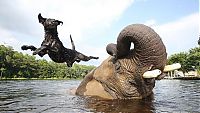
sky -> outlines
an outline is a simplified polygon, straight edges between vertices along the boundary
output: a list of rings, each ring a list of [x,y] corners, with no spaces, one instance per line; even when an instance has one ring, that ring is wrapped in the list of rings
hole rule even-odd
[[[128,25],[138,23],[147,25],[153,28],[161,37],[166,47],[168,55],[169,56],[176,53],[182,52],[186,52],[190,49],[198,46],[197,42],[199,37],[200,30],[199,29],[199,0],[11,0],[13,1],[5,0],[0,0],[0,44],[11,46],[17,51],[27,54],[32,54],[32,51],[23,51],[20,49],[22,45],[34,45],[39,48],[44,38],[44,33],[43,26],[38,21],[37,15],[41,13],[43,17],[57,19],[64,22],[62,26],[58,26],[59,39],[61,40],[66,48],[71,48],[71,45],[69,36],[71,34],[75,44],[76,50],[88,56],[98,56],[99,60],[91,60],[87,62],[80,62],[80,64],[98,66],[105,59],[109,56],[106,51],[106,45],[110,43],[116,43],[117,37],[121,30]],[[43,58],[49,60],[50,60],[46,54]],[[38,55],[36,59],[41,59]]]

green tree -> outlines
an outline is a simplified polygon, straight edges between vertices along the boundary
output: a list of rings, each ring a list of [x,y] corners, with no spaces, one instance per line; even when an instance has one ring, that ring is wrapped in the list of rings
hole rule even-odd
[[[182,70],[184,72],[186,72],[196,69],[199,71],[200,69],[200,47],[196,47],[191,49],[190,49],[188,53],[186,53],[182,52],[177,54],[171,55],[168,59],[168,64],[179,63],[182,65],[181,71]]]
[[[187,63],[187,58],[188,54],[183,52],[179,53],[172,55],[168,58],[168,63],[166,64],[180,63],[182,67],[181,69],[184,73],[185,72],[188,70]]]
[[[36,59],[34,56],[26,54],[23,54],[19,52],[13,50],[12,47],[9,46],[7,47],[3,45],[0,45],[0,77],[3,78],[22,78],[20,77],[27,78],[81,78],[85,76],[88,72],[94,68],[96,67],[92,66],[89,66],[74,64],[72,68],[67,67],[65,63],[56,63],[51,61],[43,60],[45,59],[40,60],[36,60]]]
[[[198,70],[200,70],[200,47],[196,47],[191,49],[190,48],[189,53],[187,61],[188,59],[188,65],[190,65],[191,69],[195,69],[194,68]]]

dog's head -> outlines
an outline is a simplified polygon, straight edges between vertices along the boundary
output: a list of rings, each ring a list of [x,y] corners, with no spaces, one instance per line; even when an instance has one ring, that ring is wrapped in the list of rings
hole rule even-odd
[[[58,20],[48,18],[47,20],[47,18],[43,18],[39,12],[38,18],[39,22],[40,23],[47,29],[52,29],[57,28],[58,25],[63,24],[63,22]]]

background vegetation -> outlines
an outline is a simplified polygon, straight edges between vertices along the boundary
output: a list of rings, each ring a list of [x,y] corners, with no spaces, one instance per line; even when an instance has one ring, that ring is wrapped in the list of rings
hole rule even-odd
[[[200,75],[200,47],[195,47],[197,48],[193,48],[188,51],[190,52],[182,52],[172,55],[168,58],[168,64],[179,63],[183,66],[182,67],[180,70],[182,70],[184,72],[192,71],[193,70],[197,70]]]
[[[82,78],[89,72],[96,67],[94,66],[90,66],[74,64],[72,68],[67,67],[66,64],[62,63],[55,63],[51,61],[44,60],[38,60],[33,56],[27,54],[23,54],[20,52],[14,51],[12,47],[7,47],[3,45],[0,45],[0,78],[6,79],[7,78],[35,78],[44,79],[48,78],[65,79],[73,79]],[[179,63],[182,65],[181,71],[186,72],[193,70],[197,70],[200,75],[200,47],[190,49],[188,52],[182,52],[169,56],[168,60],[168,64]]]
[[[33,56],[27,54],[23,54],[20,52],[14,51],[12,47],[7,47],[3,45],[0,45],[0,78],[5,78],[3,79],[10,78],[38,78],[42,79],[49,78],[56,78],[61,79],[66,78],[72,79],[72,78],[76,79],[78,78],[82,78],[90,71],[94,68],[96,67],[94,66],[90,66],[74,64],[72,68],[67,67],[65,63],[55,63],[51,61],[43,60],[38,60]]]

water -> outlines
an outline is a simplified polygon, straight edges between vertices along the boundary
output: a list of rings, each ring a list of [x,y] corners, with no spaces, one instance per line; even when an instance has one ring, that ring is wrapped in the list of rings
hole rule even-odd
[[[108,112],[115,113],[120,112],[143,113],[175,113],[193,113],[200,112],[200,81],[196,80],[165,80],[157,81],[154,90],[154,94],[153,96],[143,100],[124,100],[106,101],[102,101],[95,99],[90,99],[77,96],[70,94],[70,89],[77,87],[80,82],[79,80],[24,80],[20,81],[19,80],[15,81],[0,81],[0,113],[13,113],[18,112],[22,113],[24,112],[31,113],[29,112],[38,113],[53,113],[51,112],[60,113],[73,113],[82,112],[80,113],[89,112]]]

